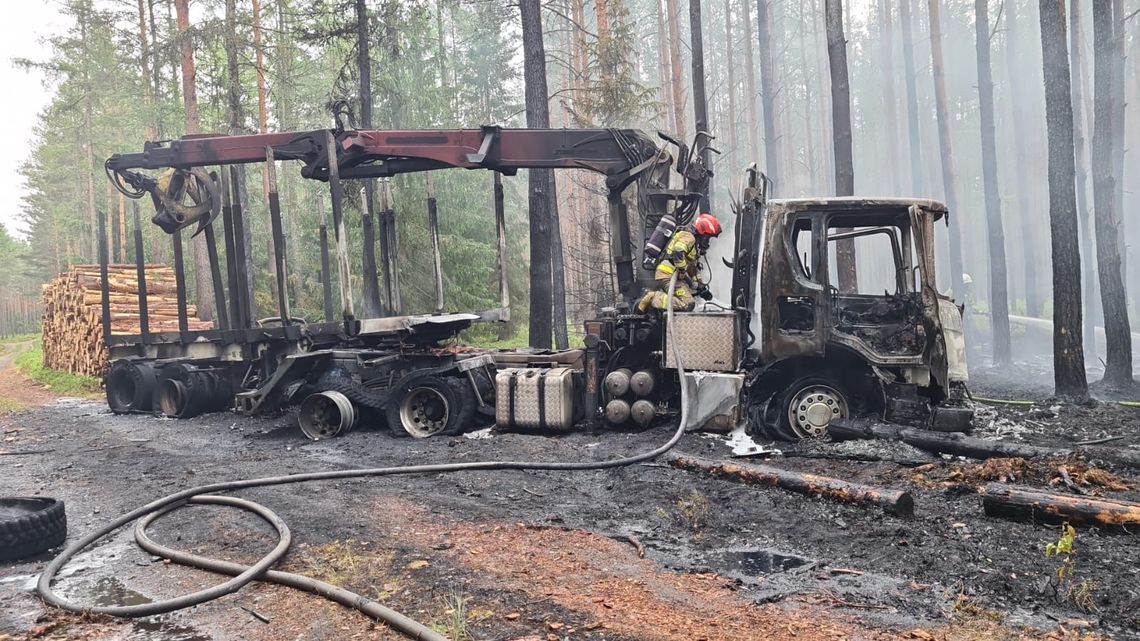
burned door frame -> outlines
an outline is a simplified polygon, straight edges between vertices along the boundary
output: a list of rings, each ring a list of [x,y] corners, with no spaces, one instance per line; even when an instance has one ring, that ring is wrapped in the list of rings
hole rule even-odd
[[[888,367],[920,367],[929,342],[928,329],[923,321],[926,316],[926,306],[910,281],[903,274],[911,260],[912,247],[902,245],[907,230],[913,228],[914,222],[908,212],[895,205],[884,205],[880,208],[861,208],[857,210],[840,209],[822,214],[824,239],[828,246],[827,259],[830,260],[830,243],[847,238],[859,238],[882,234],[887,235],[891,244],[891,258],[894,264],[893,273],[895,292],[880,294],[858,292],[843,294],[830,282],[830,270],[824,277],[829,294],[827,327],[829,332],[828,343],[842,346],[855,352],[872,365]],[[883,342],[877,342],[874,327],[888,327],[889,310],[893,306],[899,310],[898,319],[900,326],[895,332],[906,333],[905,324],[909,317],[916,317],[914,332],[921,330],[924,340],[905,351],[892,350],[883,343],[893,338],[882,335]],[[852,330],[859,325],[843,323],[844,310],[853,315],[865,314],[875,319],[875,308],[880,310],[881,320],[869,324],[869,335],[861,335]]]
[[[927,367],[940,383],[946,380],[946,350],[938,314],[939,297],[934,284],[933,225],[946,211],[945,206],[932,200],[834,198],[830,199],[769,200],[766,236],[774,240],[763,248],[760,309],[762,324],[761,361],[767,364],[798,357],[825,358],[829,347],[847,350],[857,354],[871,365],[901,368],[907,379],[921,379]],[[831,294],[827,230],[835,216],[854,215],[872,216],[876,211],[888,212],[884,225],[901,231],[898,241],[903,248],[901,264],[906,270],[907,289],[915,288],[921,302],[922,325],[927,335],[926,346],[922,353],[913,355],[884,355],[873,350],[862,341],[835,331],[835,302]],[[812,332],[789,331],[781,328],[780,301],[791,297],[810,298],[815,315]],[[792,240],[798,220],[811,220],[812,263],[810,276],[799,268],[801,262]]]
[[[795,357],[820,357],[824,354],[828,337],[826,321],[828,298],[826,286],[813,279],[822,269],[826,270],[826,259],[820,264],[821,240],[820,226],[822,217],[802,208],[788,207],[786,201],[769,201],[765,238],[772,239],[761,249],[760,306],[762,339],[761,344],[761,360],[768,363]],[[809,220],[813,262],[811,276],[805,271],[792,238],[797,220]],[[812,330],[795,330],[783,326],[781,308],[788,312],[793,305],[802,311],[805,303],[812,313]]]

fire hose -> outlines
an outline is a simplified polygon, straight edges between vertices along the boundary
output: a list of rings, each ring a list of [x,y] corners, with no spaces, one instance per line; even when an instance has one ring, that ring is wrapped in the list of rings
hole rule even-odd
[[[322,596],[372,617],[413,639],[424,641],[445,641],[445,637],[427,627],[375,601],[327,583],[303,576],[270,569],[286,554],[291,543],[291,534],[285,522],[268,508],[248,500],[230,496],[219,496],[214,493],[298,483],[398,475],[500,470],[579,471],[614,469],[652,460],[672,449],[684,435],[688,416],[689,394],[680,353],[673,332],[667,332],[681,383],[681,413],[678,425],[670,439],[655,449],[616,459],[585,463],[526,461],[489,461],[431,464],[315,472],[214,483],[186,489],[148,503],[83,536],[60,552],[45,568],[38,579],[37,591],[46,603],[68,611],[97,613],[126,618],[153,616],[195,606],[235,592],[255,580],[277,583]],[[138,605],[89,606],[76,603],[56,593],[51,586],[62,568],[78,553],[135,520],[135,541],[143,550],[176,563],[232,576],[228,581],[187,595]],[[157,519],[187,504],[224,505],[252,512],[271,525],[278,534],[278,544],[253,565],[247,566],[195,555],[165,547],[149,538],[146,528]],[[675,273],[669,282],[666,315],[668,326],[673,323],[673,299],[677,278]]]

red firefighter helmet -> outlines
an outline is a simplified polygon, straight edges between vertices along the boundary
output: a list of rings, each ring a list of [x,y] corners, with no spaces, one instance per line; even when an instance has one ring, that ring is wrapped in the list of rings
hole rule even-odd
[[[712,215],[708,213],[700,213],[693,222],[693,228],[697,235],[714,237],[719,236],[722,230],[719,221]]]

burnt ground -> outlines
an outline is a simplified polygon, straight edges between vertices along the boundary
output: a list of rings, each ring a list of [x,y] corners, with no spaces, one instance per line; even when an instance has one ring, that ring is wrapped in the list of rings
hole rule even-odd
[[[1079,529],[1069,576],[1056,578],[1063,561],[1045,555],[1046,545],[1061,538],[1059,527],[984,517],[977,489],[992,479],[1068,492],[1058,481],[1060,465],[1085,492],[1140,501],[1140,474],[1117,470],[1089,473],[1085,461],[979,462],[934,458],[902,445],[864,442],[793,447],[770,464],[914,492],[916,517],[906,520],[872,509],[703,477],[656,463],[603,472],[481,472],[314,483],[240,492],[274,510],[289,523],[295,539],[285,567],[344,585],[463,639],[943,639],[1092,638],[1140,639],[1140,534]],[[602,432],[548,436],[502,433],[486,438],[406,439],[366,428],[327,442],[307,442],[287,416],[251,419],[227,412],[179,422],[146,416],[113,416],[98,402],[63,399],[0,419],[2,494],[47,494],[66,500],[71,539],[131,508],[184,487],[222,480],[338,468],[489,459],[596,460],[650,449],[670,437],[670,425],[635,433]],[[29,589],[46,558],[0,566],[0,638],[153,639],[399,639],[352,612],[309,595],[257,584],[214,603],[160,618],[129,623],[46,611]],[[121,531],[75,561],[61,589],[86,603],[136,602],[171,596],[211,583],[211,576],[151,559]],[[978,432],[1034,442],[1057,442],[1125,435],[1112,446],[1140,447],[1140,410],[1112,404],[1065,405],[1038,395],[1033,406],[998,406],[983,411]],[[211,507],[192,507],[155,524],[156,539],[189,549],[248,562],[273,545],[267,528],[252,517]],[[687,435],[677,450],[710,458],[730,455],[723,436]],[[1010,398],[1022,391],[982,375],[974,393]],[[883,458],[870,462],[818,457]]]

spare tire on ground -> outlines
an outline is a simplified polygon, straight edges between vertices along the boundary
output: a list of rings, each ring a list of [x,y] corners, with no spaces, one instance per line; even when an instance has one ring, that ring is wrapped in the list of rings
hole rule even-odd
[[[62,544],[65,540],[67,531],[65,511],[63,502],[56,499],[41,497],[0,497],[0,562],[9,561],[30,557]]]

